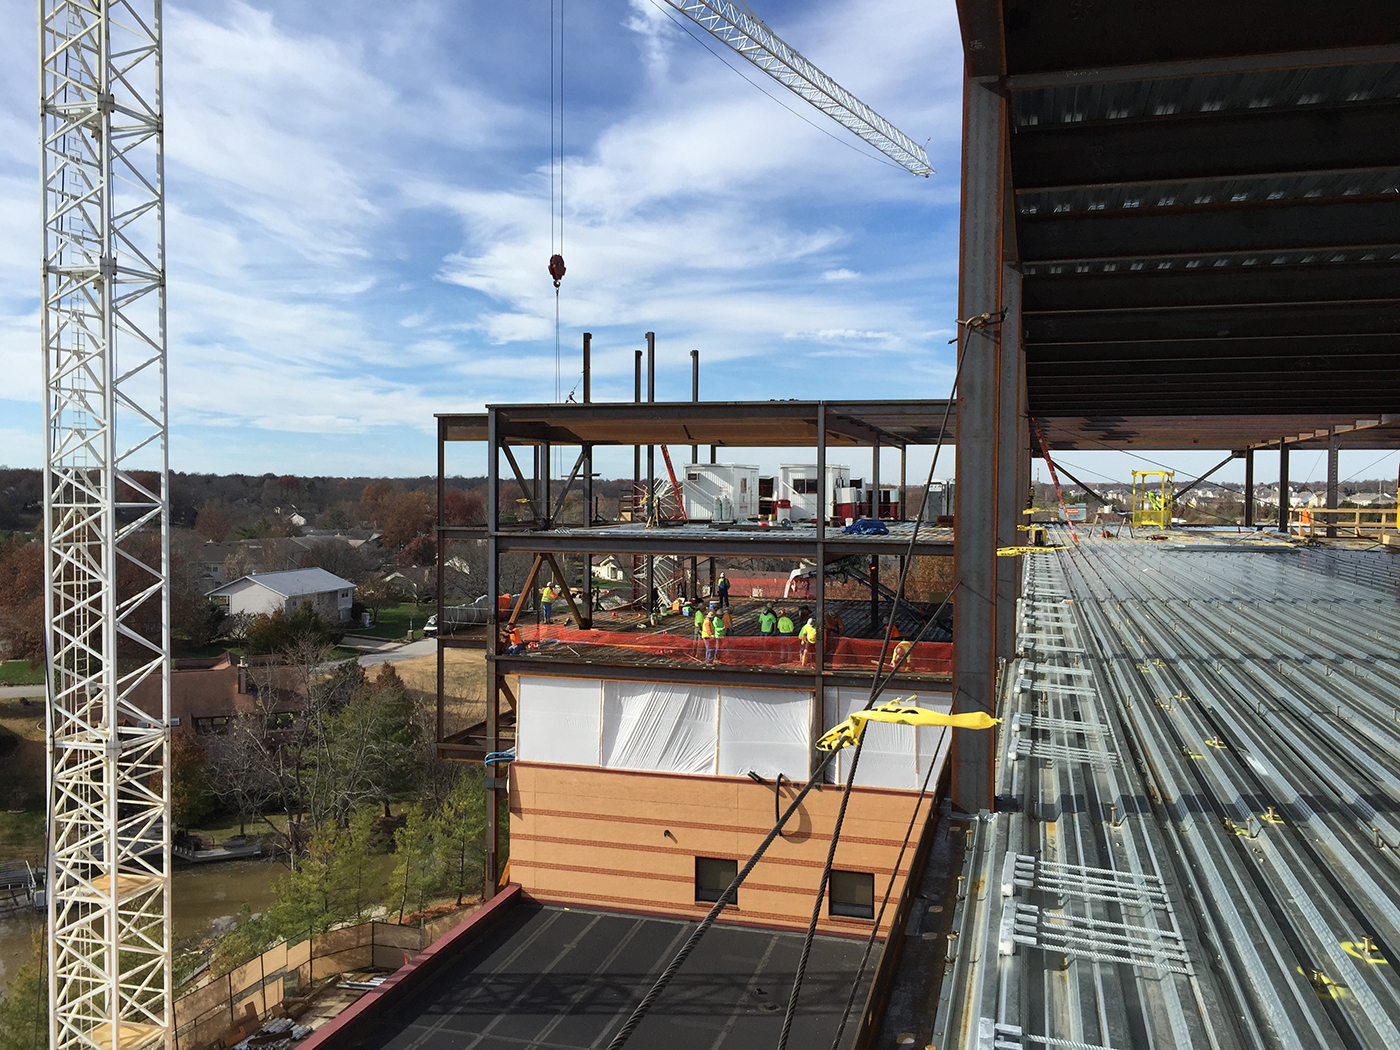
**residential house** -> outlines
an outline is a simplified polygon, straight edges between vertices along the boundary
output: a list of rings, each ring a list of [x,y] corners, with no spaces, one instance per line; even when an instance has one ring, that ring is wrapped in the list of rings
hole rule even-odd
[[[318,567],[288,571],[251,574],[206,592],[208,598],[227,606],[229,614],[269,615],[279,608],[290,616],[305,602],[309,602],[324,622],[343,623],[350,621],[354,584]]]

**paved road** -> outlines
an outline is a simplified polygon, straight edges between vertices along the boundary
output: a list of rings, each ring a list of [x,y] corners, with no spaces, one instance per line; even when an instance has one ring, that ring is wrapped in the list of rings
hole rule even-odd
[[[0,699],[16,699],[28,697],[43,699],[46,695],[44,685],[17,686],[0,686]]]
[[[405,644],[394,651],[367,654],[359,658],[360,665],[365,667],[388,663],[397,662],[417,657],[434,655],[436,651],[436,640],[431,638]]]

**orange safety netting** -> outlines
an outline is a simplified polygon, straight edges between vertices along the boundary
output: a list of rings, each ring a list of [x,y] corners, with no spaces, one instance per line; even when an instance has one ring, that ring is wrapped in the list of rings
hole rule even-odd
[[[634,651],[639,655],[687,663],[706,663],[705,645],[694,632],[650,633],[587,631],[560,625],[521,626],[522,637],[533,652],[537,643],[557,643],[565,647],[610,646]],[[726,665],[802,667],[802,646],[795,636],[784,637],[739,636],[729,635],[719,640],[712,662]],[[928,674],[952,674],[952,643],[893,641],[884,664],[885,671],[899,662],[899,671]],[[828,635],[825,647],[825,666],[832,669],[873,670],[878,664],[883,641]],[[813,662],[809,651],[806,666]]]

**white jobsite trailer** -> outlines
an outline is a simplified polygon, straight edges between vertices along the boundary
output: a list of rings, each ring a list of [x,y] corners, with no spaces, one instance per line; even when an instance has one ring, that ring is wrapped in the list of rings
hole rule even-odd
[[[718,464],[689,464],[685,466],[685,479],[682,486],[687,520],[692,521],[743,521],[759,516],[758,465]]]
[[[814,520],[817,515],[817,469],[815,464],[780,464],[775,496],[779,506],[778,517],[782,518],[787,511],[782,505],[782,501],[790,501],[790,516],[793,521]],[[831,516],[838,490],[850,487],[850,468],[845,465],[828,464],[826,468],[827,516]]]

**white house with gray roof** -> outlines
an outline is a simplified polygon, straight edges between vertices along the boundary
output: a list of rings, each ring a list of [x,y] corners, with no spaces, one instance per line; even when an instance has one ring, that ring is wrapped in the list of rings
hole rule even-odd
[[[227,606],[229,614],[269,615],[279,608],[288,616],[297,611],[304,602],[309,602],[325,623],[345,623],[350,619],[354,584],[320,568],[307,568],[287,571],[261,573],[245,576],[207,592],[207,597]]]

